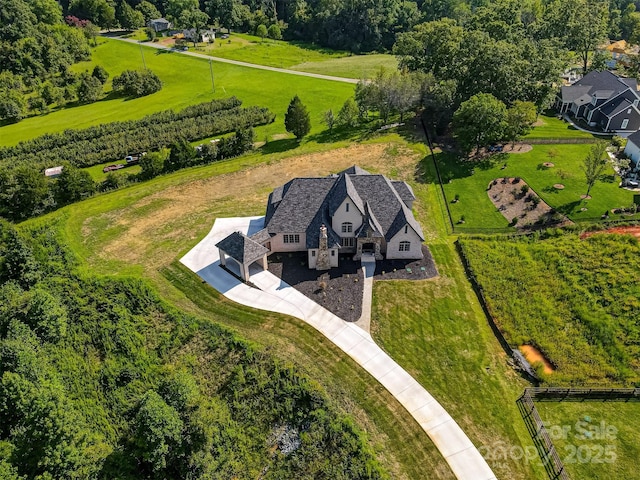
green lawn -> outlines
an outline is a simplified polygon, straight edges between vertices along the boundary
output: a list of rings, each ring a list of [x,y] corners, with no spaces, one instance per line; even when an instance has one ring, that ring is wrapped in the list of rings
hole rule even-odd
[[[112,78],[123,70],[143,68],[141,53],[148,68],[152,69],[163,81],[163,88],[160,92],[137,99],[107,98],[93,104],[65,108],[45,115],[28,118],[20,122],[0,128],[0,145],[13,145],[22,140],[70,128],[81,128],[110,121],[136,119],[159,110],[170,108],[181,109],[189,105],[234,95],[241,99],[245,105],[257,105],[269,107],[278,116],[273,124],[257,129],[257,138],[261,139],[267,136],[286,134],[284,126],[284,114],[293,95],[298,94],[310,112],[312,124],[312,134],[322,132],[326,127],[321,123],[322,112],[330,108],[338,110],[346,99],[353,94],[354,85],[253,69],[213,62],[213,67],[216,91],[213,92],[208,62],[176,53],[169,53],[109,39],[94,49],[92,61],[76,65],[76,71],[92,69],[96,63],[104,66]]]
[[[548,428],[555,446],[571,478],[595,480],[624,479],[638,478],[637,460],[640,456],[640,444],[637,439],[640,428],[640,403],[600,402],[576,403],[536,402],[536,406],[543,421],[548,424]]]
[[[541,138],[589,138],[593,136],[586,132],[576,129],[566,122],[552,115],[540,115],[538,119],[538,123],[530,133],[525,138],[537,139]]]
[[[243,34],[234,33],[227,39],[218,39],[214,44],[199,44],[196,51],[218,57],[276,67],[348,78],[370,78],[382,67],[390,69],[396,69],[398,65],[396,58],[389,54],[379,54],[357,55],[344,51],[335,51],[302,42],[296,42],[276,41],[268,39],[262,41],[259,37]]]
[[[609,168],[605,175],[604,181],[597,182],[591,191],[592,198],[584,201],[579,197],[587,191],[584,176],[581,170],[582,163],[590,148],[590,144],[569,144],[567,145],[534,145],[532,151],[522,154],[498,154],[481,161],[462,159],[450,154],[442,153],[436,155],[453,220],[457,222],[461,216],[465,217],[465,225],[456,225],[457,230],[480,228],[503,228],[508,226],[508,222],[492,203],[486,191],[487,187],[492,180],[503,177],[521,177],[549,205],[573,220],[590,219],[599,219],[603,213],[617,207],[628,206],[633,203],[633,193],[618,187],[619,178],[613,176],[613,169]],[[542,167],[544,162],[552,162],[556,166],[551,168]],[[552,186],[559,183],[566,187],[559,191]],[[457,193],[460,198],[459,202],[451,203]],[[610,218],[624,218],[612,214]]]

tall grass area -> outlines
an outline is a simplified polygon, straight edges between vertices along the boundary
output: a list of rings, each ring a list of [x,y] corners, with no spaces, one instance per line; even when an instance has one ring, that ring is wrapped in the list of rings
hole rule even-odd
[[[492,203],[487,192],[488,185],[495,179],[505,177],[521,177],[547,204],[572,220],[599,219],[605,212],[609,212],[610,218],[625,219],[630,217],[611,214],[609,210],[633,204],[634,192],[619,188],[619,178],[615,176],[613,168],[609,165],[602,179],[595,184],[590,193],[591,199],[585,200],[580,198],[587,190],[584,174],[581,168],[590,148],[590,144],[563,144],[561,145],[534,145],[532,150],[526,153],[504,154],[496,154],[481,160],[473,160],[462,158],[450,153],[440,153],[435,156],[442,175],[444,188],[454,223],[464,216],[465,223],[456,227],[462,232],[466,228],[506,228],[511,219],[507,220]],[[555,165],[549,169],[543,165],[549,161]],[[555,183],[564,185],[563,189],[554,188]],[[459,194],[459,201],[455,203],[451,201]]]
[[[637,240],[630,236],[599,234],[583,239],[576,233],[551,232],[520,238],[491,238],[481,239],[461,238],[460,242],[466,253],[498,324],[512,346],[531,344],[540,349],[558,368],[555,372],[543,377],[550,384],[632,385],[640,382],[640,355],[639,338],[640,286],[637,275],[640,270],[640,247]]]
[[[234,95],[243,101],[244,106],[257,105],[266,107],[276,114],[276,121],[271,125],[258,129],[257,138],[286,133],[284,126],[284,115],[292,97],[297,93],[310,112],[312,127],[311,134],[318,133],[326,129],[322,122],[322,113],[330,107],[337,111],[348,97],[353,95],[354,87],[348,84],[235,66],[212,62],[215,88],[213,92],[210,68],[208,61],[186,56],[176,52],[168,52],[115,40],[106,40],[92,50],[92,60],[74,65],[76,71],[92,70],[95,65],[102,65],[112,78],[126,69],[142,69],[145,65],[160,77],[163,83],[162,91],[145,97],[129,99],[108,95],[102,100],[92,104],[68,106],[45,115],[27,118],[17,123],[0,127],[0,146],[9,145],[47,133],[57,132],[70,128],[76,129],[118,120],[138,119],[148,114],[169,108],[179,110],[189,105],[205,102],[215,98],[224,98]],[[106,86],[107,91],[111,89],[109,80]]]

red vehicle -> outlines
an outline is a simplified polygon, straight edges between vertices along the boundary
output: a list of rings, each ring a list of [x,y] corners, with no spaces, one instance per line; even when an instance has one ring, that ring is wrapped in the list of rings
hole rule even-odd
[[[119,164],[115,164],[113,165],[105,166],[103,169],[103,173],[108,173],[108,172],[121,169],[125,167],[125,165]]]

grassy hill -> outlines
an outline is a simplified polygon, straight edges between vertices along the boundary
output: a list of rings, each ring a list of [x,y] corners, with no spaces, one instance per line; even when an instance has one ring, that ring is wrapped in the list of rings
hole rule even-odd
[[[287,134],[284,125],[284,114],[292,97],[297,93],[310,112],[312,124],[312,134],[320,132],[326,128],[321,122],[323,112],[330,108],[338,110],[347,98],[353,95],[354,85],[241,67],[220,63],[212,63],[215,87],[213,92],[209,63],[204,60],[119,41],[103,39],[98,46],[93,49],[91,62],[84,62],[73,66],[76,71],[92,70],[95,64],[103,65],[112,78],[126,69],[142,69],[144,65],[156,73],[163,82],[163,89],[159,92],[142,98],[128,99],[108,95],[102,100],[92,104],[66,107],[41,116],[27,118],[18,123],[0,127],[0,146],[13,145],[22,140],[36,137],[45,133],[57,132],[70,128],[81,128],[111,121],[136,119],[153,112],[170,108],[179,109],[216,98],[235,96],[241,99],[245,106],[256,105],[267,107],[277,115],[275,123],[258,130],[258,138],[279,134]],[[110,80],[105,89],[110,91]]]

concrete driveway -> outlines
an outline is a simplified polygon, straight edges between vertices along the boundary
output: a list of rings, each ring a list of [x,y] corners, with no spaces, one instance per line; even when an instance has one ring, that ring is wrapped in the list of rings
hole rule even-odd
[[[439,403],[413,378],[376,344],[368,333],[356,325],[344,321],[308,298],[269,272],[253,265],[250,270],[250,280],[258,289],[250,287],[238,280],[220,267],[218,251],[214,244],[235,230],[250,235],[263,228],[264,217],[243,217],[239,218],[218,218],[208,235],[181,259],[182,263],[197,274],[210,285],[235,302],[255,308],[294,316],[310,324],[345,352],[375,378],[399,401],[433,441],[457,478],[461,480],[488,480],[496,478],[485,460],[460,427]],[[232,261],[227,265],[236,269]]]

